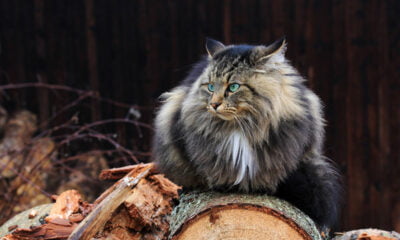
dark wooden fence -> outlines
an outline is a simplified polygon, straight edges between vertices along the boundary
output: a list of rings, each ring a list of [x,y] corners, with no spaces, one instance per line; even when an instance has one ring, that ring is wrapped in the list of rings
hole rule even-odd
[[[0,84],[31,82],[37,82],[67,85],[76,88],[99,91],[101,96],[128,103],[149,107],[143,110],[143,120],[151,122],[156,96],[177,84],[184,76],[191,65],[204,53],[204,38],[209,36],[227,43],[269,43],[285,34],[289,43],[287,55],[309,80],[309,85],[324,100],[327,122],[327,155],[338,163],[345,177],[346,193],[344,197],[345,206],[340,229],[344,230],[365,227],[374,227],[400,230],[400,22],[398,18],[400,11],[400,1],[360,0],[326,0],[267,1],[259,0],[211,1],[186,0],[178,1],[132,0],[120,1],[98,0],[77,1],[65,0],[60,1],[44,0],[27,1],[21,0],[0,0]],[[37,113],[42,121],[50,117],[54,107],[66,105],[74,98],[67,92],[55,93],[48,89],[30,88],[2,92],[2,104],[8,109],[27,108]],[[82,114],[88,121],[110,117],[124,117],[128,110],[93,101]],[[125,138],[132,137],[121,127],[116,130]],[[148,133],[143,140],[148,146],[149,138]]]

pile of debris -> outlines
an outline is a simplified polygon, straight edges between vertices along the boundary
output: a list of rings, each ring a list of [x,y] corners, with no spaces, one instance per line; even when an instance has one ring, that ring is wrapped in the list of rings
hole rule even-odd
[[[105,170],[101,175],[102,179],[116,179],[128,173],[100,196],[94,203],[90,204],[82,200],[80,194],[74,190],[68,190],[58,196],[49,213],[43,212],[31,211],[29,216],[24,215],[8,221],[3,227],[12,232],[2,238],[6,240],[39,239],[163,239],[168,232],[169,226],[166,216],[172,211],[175,199],[178,199],[178,192],[180,188],[161,175],[154,172],[154,164],[140,164],[138,165],[115,169]],[[24,221],[28,221],[29,218],[43,218],[43,225],[26,228],[22,228],[17,225]]]

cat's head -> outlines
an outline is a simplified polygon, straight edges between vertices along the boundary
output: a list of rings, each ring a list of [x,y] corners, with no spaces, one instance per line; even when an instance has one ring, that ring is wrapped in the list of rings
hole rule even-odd
[[[209,57],[208,76],[201,82],[202,93],[208,101],[207,110],[212,114],[224,120],[232,120],[242,115],[251,113],[256,114],[261,110],[255,107],[255,99],[260,96],[259,88],[263,86],[257,81],[256,76],[260,74],[264,74],[269,70],[266,67],[267,63],[274,64],[285,62],[284,53],[287,46],[283,38],[268,46],[233,45],[227,46],[215,40],[207,39],[206,43],[206,47]]]
[[[195,89],[199,93],[201,105],[207,109],[208,113],[223,120],[230,121],[249,116],[258,116],[264,118],[269,117],[271,121],[282,116],[300,111],[299,107],[295,100],[298,98],[298,89],[292,85],[302,80],[295,69],[287,62],[284,55],[286,48],[286,43],[283,38],[267,46],[235,45],[226,46],[220,42],[208,38],[205,46],[209,56],[208,65],[198,80]],[[289,79],[294,76],[296,79]]]

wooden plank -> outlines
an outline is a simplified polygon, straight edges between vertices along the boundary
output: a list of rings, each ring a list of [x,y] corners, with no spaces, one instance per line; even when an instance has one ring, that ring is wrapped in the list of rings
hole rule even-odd
[[[40,81],[44,83],[48,83],[47,74],[47,70],[45,65],[46,59],[46,43],[44,37],[44,6],[45,8],[44,0],[35,0],[34,3],[35,22],[35,34],[36,56],[36,66],[34,73],[36,76],[36,80]],[[39,111],[38,118],[39,116],[39,123],[47,122],[50,117],[50,113],[49,96],[48,89],[37,89],[37,100]],[[46,127],[40,124],[39,124],[39,128]]]
[[[345,119],[347,127],[343,130],[347,132],[346,141],[348,145],[348,152],[346,159],[348,169],[346,174],[347,183],[351,190],[348,193],[348,215],[351,221],[348,227],[353,228],[362,225],[369,213],[365,212],[365,209],[370,207],[368,200],[363,195],[367,190],[368,186],[367,181],[368,177],[365,171],[360,170],[365,168],[365,161],[364,154],[360,154],[359,150],[363,148],[363,126],[367,123],[363,117],[365,108],[362,101],[363,81],[360,70],[361,62],[364,56],[361,47],[354,41],[362,35],[362,20],[357,15],[357,11],[361,10],[360,3],[355,1],[346,1],[345,6],[345,42],[347,50],[345,58],[346,64],[350,70],[347,73],[346,91],[345,104],[347,105]]]
[[[332,115],[327,115],[328,122],[327,143],[326,148],[331,158],[341,166],[342,175],[345,180],[345,186],[349,186],[347,183],[348,179],[344,177],[347,176],[348,154],[350,144],[345,140],[348,138],[349,132],[345,131],[347,124],[346,117],[347,109],[349,106],[345,101],[347,97],[347,72],[349,68],[345,56],[346,56],[348,47],[344,39],[346,29],[345,26],[346,23],[344,14],[345,12],[345,1],[334,1],[331,6],[332,16],[332,39],[333,43],[332,56],[332,81],[330,85],[331,89],[329,95],[325,98],[331,98],[332,105],[327,105],[328,108],[332,109]],[[342,214],[341,219],[341,226],[347,226],[351,220],[349,214]],[[346,203],[342,212],[348,212],[349,207]],[[344,198],[348,197],[347,193]]]
[[[381,11],[385,12],[384,16],[387,22],[387,38],[386,42],[387,46],[386,52],[381,52],[387,56],[387,68],[385,72],[382,72],[387,79],[387,94],[382,93],[382,98],[387,101],[386,110],[388,117],[387,121],[382,121],[381,124],[385,124],[388,128],[389,134],[388,149],[389,147],[388,159],[384,166],[385,171],[382,184],[387,187],[386,194],[389,201],[383,204],[384,208],[391,212],[390,219],[390,225],[384,227],[390,229],[394,228],[397,232],[400,232],[400,181],[394,180],[398,178],[398,174],[400,171],[400,165],[397,160],[400,159],[400,151],[399,147],[400,141],[400,129],[398,126],[400,119],[400,80],[400,72],[399,68],[400,64],[400,30],[400,21],[398,21],[398,13],[400,10],[400,1],[388,1]]]
[[[96,36],[94,30],[96,26],[96,17],[94,13],[94,4],[93,0],[86,0],[85,3],[85,17],[86,22],[85,27],[87,45],[86,49],[87,49],[88,73],[88,77],[90,85],[90,90],[98,92],[100,89],[100,84],[98,76],[97,63],[97,47]],[[100,103],[96,100],[91,100],[91,120],[96,121],[100,120],[101,115],[100,108]]]

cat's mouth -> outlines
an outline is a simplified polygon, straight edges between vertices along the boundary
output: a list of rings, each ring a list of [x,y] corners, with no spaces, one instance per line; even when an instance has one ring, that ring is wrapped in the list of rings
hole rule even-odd
[[[219,107],[216,109],[210,106],[207,106],[207,111],[213,115],[222,119],[223,120],[229,121],[234,120],[237,112],[237,109],[232,107],[227,108],[225,107]]]

